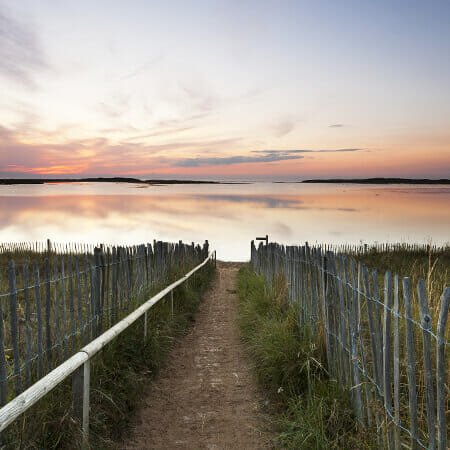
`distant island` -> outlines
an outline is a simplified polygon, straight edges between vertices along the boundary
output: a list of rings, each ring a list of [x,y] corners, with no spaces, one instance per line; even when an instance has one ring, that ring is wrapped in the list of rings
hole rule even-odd
[[[342,183],[357,184],[418,184],[423,185],[450,184],[450,179],[422,179],[400,178],[367,178],[363,179],[326,179],[304,180],[298,183],[337,183],[344,184]]]
[[[0,179],[0,185],[32,184],[59,183],[95,182],[110,183],[110,182],[119,183],[127,183],[140,184],[155,185],[178,184],[242,184],[240,183],[234,183],[214,181],[179,180],[169,180],[161,179],[143,180],[134,178],[120,177],[96,177],[92,178],[79,178],[75,179],[69,178],[57,178],[21,179]]]
[[[34,185],[50,183],[94,183],[126,183],[148,185],[162,185],[185,184],[252,184],[254,181],[218,181],[196,180],[164,179],[152,179],[144,180],[135,178],[123,177],[90,177],[86,178],[18,178],[16,179],[12,178],[0,179],[0,185],[23,185],[27,184]],[[272,183],[280,184],[319,183],[352,184],[404,184],[435,185],[439,184],[450,185],[450,179],[422,179],[400,178],[366,178],[364,179],[311,179],[300,181],[273,181]]]

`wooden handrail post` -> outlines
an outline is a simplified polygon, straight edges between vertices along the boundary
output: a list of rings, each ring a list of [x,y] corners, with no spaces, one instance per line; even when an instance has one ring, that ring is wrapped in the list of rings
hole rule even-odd
[[[83,450],[89,449],[89,421],[90,399],[90,358],[83,365],[83,401],[82,424],[82,435],[83,433],[82,442],[82,446]]]
[[[82,426],[82,449],[88,449],[89,447],[88,440],[89,442],[89,419],[90,397],[90,361],[88,358],[82,366],[81,366],[74,371],[72,377],[72,412],[73,416]]]

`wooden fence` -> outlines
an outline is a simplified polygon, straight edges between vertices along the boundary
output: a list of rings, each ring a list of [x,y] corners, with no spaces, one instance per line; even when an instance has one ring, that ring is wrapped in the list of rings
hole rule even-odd
[[[328,371],[350,394],[356,419],[362,424],[377,427],[378,448],[426,448],[443,450],[447,449],[447,432],[446,417],[449,397],[448,368],[445,359],[445,352],[449,345],[447,323],[450,300],[450,287],[444,288],[434,322],[430,312],[424,280],[420,279],[417,286],[417,296],[412,295],[410,279],[385,272],[384,283],[380,283],[375,268],[370,273],[368,268],[348,255],[319,247],[300,246],[283,246],[273,243],[256,247],[251,243],[251,262],[255,271],[265,277],[271,285],[275,277],[282,275],[287,281],[290,302],[298,302],[300,325],[308,330],[311,341],[325,335]],[[325,332],[320,334],[320,326]]]
[[[18,263],[10,259],[8,266],[0,270],[0,295],[0,406],[4,405],[69,358],[81,348],[99,336],[145,300],[144,295],[155,289],[164,287],[171,279],[196,265],[208,256],[208,241],[202,246],[188,245],[181,242],[174,244],[159,241],[149,244],[129,247],[70,245],[3,244],[0,257],[7,258],[13,256]]]
[[[41,253],[50,251],[55,254],[65,254],[74,253],[78,254],[89,253],[93,253],[95,248],[105,244],[96,244],[73,242],[57,243],[51,242],[49,238],[45,241],[10,242],[0,243],[0,254],[9,253],[13,253],[16,255],[24,254],[32,252],[37,253]]]

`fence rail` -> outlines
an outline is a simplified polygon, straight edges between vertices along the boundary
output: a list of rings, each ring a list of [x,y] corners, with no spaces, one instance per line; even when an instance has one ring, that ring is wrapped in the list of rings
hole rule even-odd
[[[159,241],[150,244],[127,247],[100,246],[92,247],[76,244],[64,247],[58,245],[48,246],[26,245],[4,245],[4,257],[14,257],[4,269],[0,271],[0,406],[4,405],[31,385],[112,326],[131,310],[138,307],[144,293],[162,287],[183,271],[188,270],[208,255],[208,242],[202,247],[180,243],[174,244]],[[68,253],[55,253],[62,249],[67,249]],[[28,261],[29,256],[33,258],[32,262]]]
[[[417,286],[417,302],[411,292],[410,278],[400,278],[389,271],[385,273],[384,282],[380,283],[375,268],[370,273],[368,268],[348,255],[320,247],[267,245],[262,244],[256,249],[252,241],[251,248],[251,262],[255,271],[271,282],[282,273],[287,282],[290,301],[300,305],[300,325],[309,325],[311,340],[319,338],[318,327],[324,327],[326,352],[330,374],[349,390],[356,418],[362,424],[377,426],[378,446],[395,449],[410,445],[413,449],[426,448],[443,450],[447,448],[447,431],[446,417],[449,397],[448,370],[445,359],[445,352],[449,345],[447,323],[450,300],[450,287],[445,287],[440,300],[439,312],[433,324],[424,280],[420,279]]]

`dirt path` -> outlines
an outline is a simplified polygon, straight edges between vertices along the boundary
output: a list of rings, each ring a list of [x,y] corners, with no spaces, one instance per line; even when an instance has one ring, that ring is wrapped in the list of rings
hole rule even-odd
[[[258,393],[245,357],[235,321],[237,301],[235,291],[235,283],[239,264],[218,262],[217,275],[206,295],[197,315],[195,324],[187,336],[183,337],[170,354],[168,363],[148,390],[133,433],[126,445],[127,449],[259,449],[270,448],[265,438],[256,431],[258,425],[257,412],[259,401]]]

